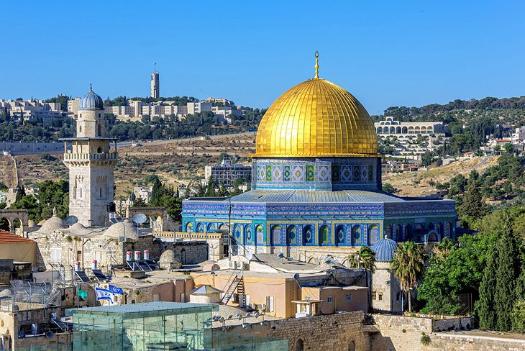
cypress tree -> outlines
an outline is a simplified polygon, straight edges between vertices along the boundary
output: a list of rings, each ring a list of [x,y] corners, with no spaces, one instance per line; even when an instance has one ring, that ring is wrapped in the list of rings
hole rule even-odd
[[[496,283],[494,291],[494,308],[496,315],[496,323],[495,330],[508,331],[512,329],[512,321],[511,316],[514,303],[516,298],[515,293],[515,287],[519,263],[519,254],[513,232],[509,215],[506,212],[503,217],[504,223],[504,230],[496,245],[496,250],[497,254],[496,263],[497,268],[495,272],[496,279]]]
[[[476,311],[479,319],[480,329],[494,329],[496,324],[496,316],[494,308],[494,287],[496,283],[496,278],[495,274],[496,268],[496,261],[495,252],[493,251],[488,256],[486,265],[483,272],[483,277],[479,289],[479,299],[476,304]]]

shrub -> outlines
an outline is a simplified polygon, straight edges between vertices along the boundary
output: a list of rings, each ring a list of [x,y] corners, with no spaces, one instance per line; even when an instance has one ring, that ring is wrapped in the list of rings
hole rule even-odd
[[[420,341],[421,339],[421,344],[427,346],[425,345],[429,345],[431,341],[430,336],[423,332]]]

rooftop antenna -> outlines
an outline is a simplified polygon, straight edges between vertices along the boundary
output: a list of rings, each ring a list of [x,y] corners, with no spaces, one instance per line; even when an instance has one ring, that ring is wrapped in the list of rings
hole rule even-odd
[[[157,64],[158,63],[154,62],[154,73],[157,73]]]
[[[317,50],[315,53],[315,67],[314,65],[315,70],[315,74],[314,78],[317,79],[319,79],[319,53]]]

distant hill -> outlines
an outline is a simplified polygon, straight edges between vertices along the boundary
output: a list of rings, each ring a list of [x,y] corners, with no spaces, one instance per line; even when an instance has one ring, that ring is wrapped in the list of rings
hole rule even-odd
[[[419,107],[394,106],[387,108],[384,112],[384,116],[392,116],[403,121],[416,121],[420,120],[431,121],[441,121],[449,123],[455,120],[467,121],[473,117],[485,116],[497,119],[505,123],[514,124],[524,124],[525,120],[525,96],[520,97],[502,98],[488,97],[478,100],[474,99],[468,100],[463,100],[457,99],[446,104],[431,104]],[[372,116],[376,119],[381,119],[383,116]]]

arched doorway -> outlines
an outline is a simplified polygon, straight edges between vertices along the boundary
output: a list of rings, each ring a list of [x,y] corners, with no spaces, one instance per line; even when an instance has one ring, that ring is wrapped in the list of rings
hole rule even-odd
[[[295,347],[295,351],[303,351],[304,349],[304,343],[302,339],[300,337],[296,342]]]
[[[8,219],[4,217],[3,217],[1,218],[0,219],[0,230],[9,231],[10,231],[11,227],[10,223]]]

